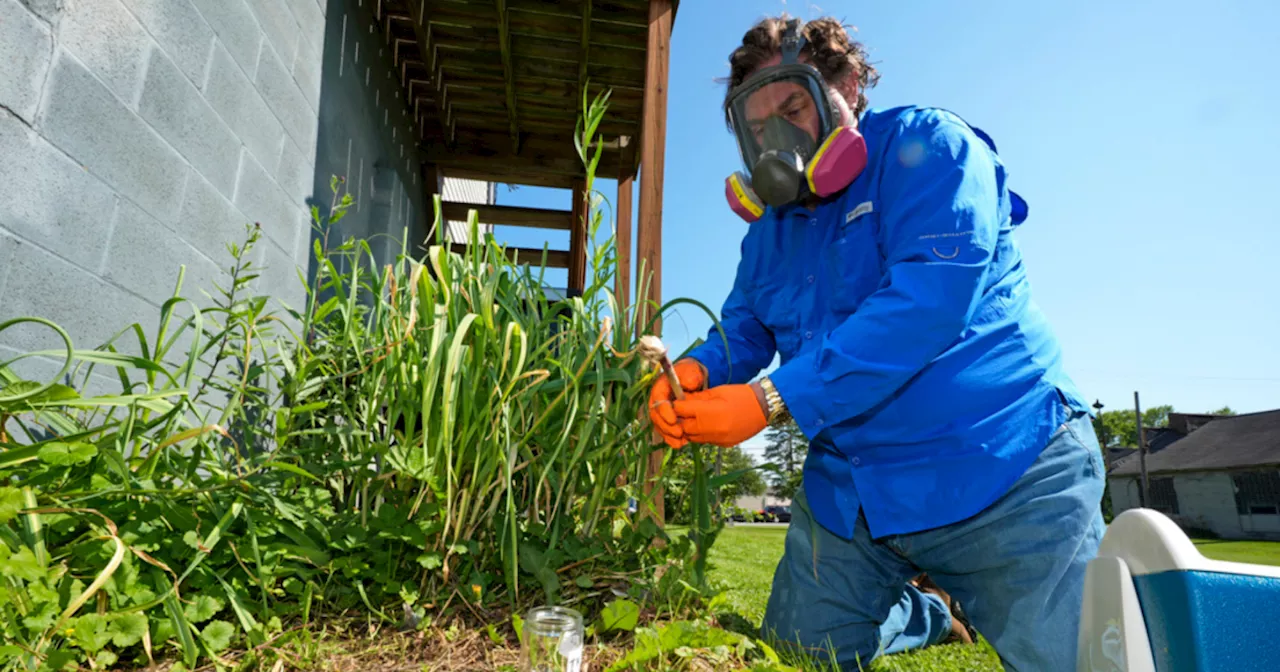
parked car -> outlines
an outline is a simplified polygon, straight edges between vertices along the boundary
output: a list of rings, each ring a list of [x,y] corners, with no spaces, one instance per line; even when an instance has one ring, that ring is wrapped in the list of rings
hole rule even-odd
[[[790,523],[791,519],[791,513],[789,507],[784,505],[771,505],[764,508],[764,518],[770,522]]]

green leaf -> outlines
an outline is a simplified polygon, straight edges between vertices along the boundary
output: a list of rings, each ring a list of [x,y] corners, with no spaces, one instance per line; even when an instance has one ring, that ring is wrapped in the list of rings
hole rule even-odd
[[[191,623],[198,624],[210,619],[224,607],[219,600],[212,596],[202,594],[195,598],[193,602],[185,606],[184,610],[184,614]]]
[[[418,556],[417,560],[420,565],[429,570],[441,568],[442,564],[442,556],[436,552],[428,552]]]
[[[594,585],[594,581],[590,577],[584,576],[578,576],[575,580],[576,585],[580,587],[586,589],[591,589]]]
[[[114,645],[122,648],[138,643],[148,631],[148,622],[145,615],[137,612],[121,614],[115,618],[111,625],[111,640]]]
[[[502,646],[505,642],[503,638],[499,634],[494,624],[490,623],[486,625],[485,630],[488,637],[492,643],[498,646]]]
[[[91,653],[95,652],[101,649],[110,641],[112,636],[108,629],[108,624],[106,616],[94,613],[90,613],[79,617],[73,621],[72,632],[74,639],[82,649]]]
[[[201,632],[201,637],[205,643],[212,652],[216,653],[225,649],[230,645],[231,641],[235,634],[235,627],[230,623],[225,621],[217,620],[209,623]]]
[[[270,461],[263,463],[263,467],[270,467],[297,475],[308,479],[317,483],[323,483],[319,478],[294,465],[276,461]]]
[[[638,624],[640,609],[637,604],[628,600],[619,599],[611,602],[604,608],[601,615],[602,625],[602,631],[622,631],[629,632],[634,631]]]
[[[45,576],[45,568],[38,560],[31,549],[24,546],[8,557],[0,560],[0,575],[30,581],[37,581]]]
[[[79,656],[75,651],[60,649],[46,651],[45,666],[40,670],[63,670],[74,663]]]
[[[38,458],[45,463],[60,466],[66,466],[83,463],[87,461],[98,454],[98,450],[96,446],[86,443],[70,443],[54,442],[42,446],[38,452]]]
[[[0,468],[8,468],[37,459],[37,455],[39,450],[39,446],[26,446],[21,448],[9,448],[0,452]]]
[[[19,511],[25,508],[23,493],[19,488],[7,487],[0,487],[0,525],[5,524],[17,516]]]

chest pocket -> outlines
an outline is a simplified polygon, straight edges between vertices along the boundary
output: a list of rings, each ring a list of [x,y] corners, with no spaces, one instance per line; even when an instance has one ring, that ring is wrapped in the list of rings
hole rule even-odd
[[[879,215],[872,211],[842,225],[836,230],[833,240],[824,248],[823,269],[829,304],[834,312],[841,316],[846,316],[855,312],[865,299],[879,287],[884,271],[884,262],[878,243]]]

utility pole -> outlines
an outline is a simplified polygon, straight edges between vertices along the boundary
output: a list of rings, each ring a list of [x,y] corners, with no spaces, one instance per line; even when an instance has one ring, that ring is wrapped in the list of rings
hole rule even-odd
[[[1103,455],[1106,473],[1109,473],[1111,466],[1109,452],[1107,446],[1106,428],[1102,416],[1102,410],[1104,406],[1100,400],[1095,400],[1093,407],[1097,416],[1097,432]]]
[[[1147,468],[1146,461],[1147,449],[1141,409],[1139,399],[1139,394],[1136,390],[1134,394],[1135,404],[1135,414],[1141,475],[1141,487],[1140,494],[1141,500],[1140,504],[1144,508],[1148,506],[1149,498],[1149,489]]]

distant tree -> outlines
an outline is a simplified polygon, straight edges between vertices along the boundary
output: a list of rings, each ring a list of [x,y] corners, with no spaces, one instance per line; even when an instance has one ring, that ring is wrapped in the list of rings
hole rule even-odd
[[[674,452],[668,465],[668,476],[676,487],[669,495],[668,511],[669,521],[675,524],[688,524],[692,519],[692,493],[690,489],[693,480],[693,461],[688,450]],[[718,491],[719,501],[731,505],[741,496],[759,496],[764,494],[768,487],[759,469],[752,469]],[[754,458],[740,447],[723,448],[720,472],[725,474],[758,466]],[[709,470],[714,469],[716,454],[715,448],[704,448],[704,463]]]
[[[1136,447],[1138,442],[1137,429],[1133,409],[1117,409],[1103,412],[1100,417],[1101,421],[1099,441],[1103,446],[1114,447],[1125,446]],[[1166,427],[1168,423],[1168,415],[1175,410],[1172,405],[1160,405],[1143,410],[1143,426],[1147,429]]]
[[[759,469],[753,469],[722,489],[720,495],[722,501],[732,502],[743,496],[761,496],[767,491],[767,485]],[[720,473],[725,474],[744,469],[750,469],[757,466],[754,458],[739,446],[735,446],[723,450],[723,460]]]
[[[1227,416],[1234,416],[1238,414],[1229,406],[1225,406],[1217,410],[1210,412],[1214,415]]]
[[[796,493],[800,491],[802,484],[803,474],[803,470],[799,470],[789,476],[774,487],[774,493],[777,497],[789,500],[794,499]]]
[[[808,448],[808,439],[793,421],[780,427],[767,429],[765,437],[768,444],[764,453],[764,459],[777,465],[779,471],[771,477],[771,483],[775,489],[785,488],[794,475],[801,472]]]

